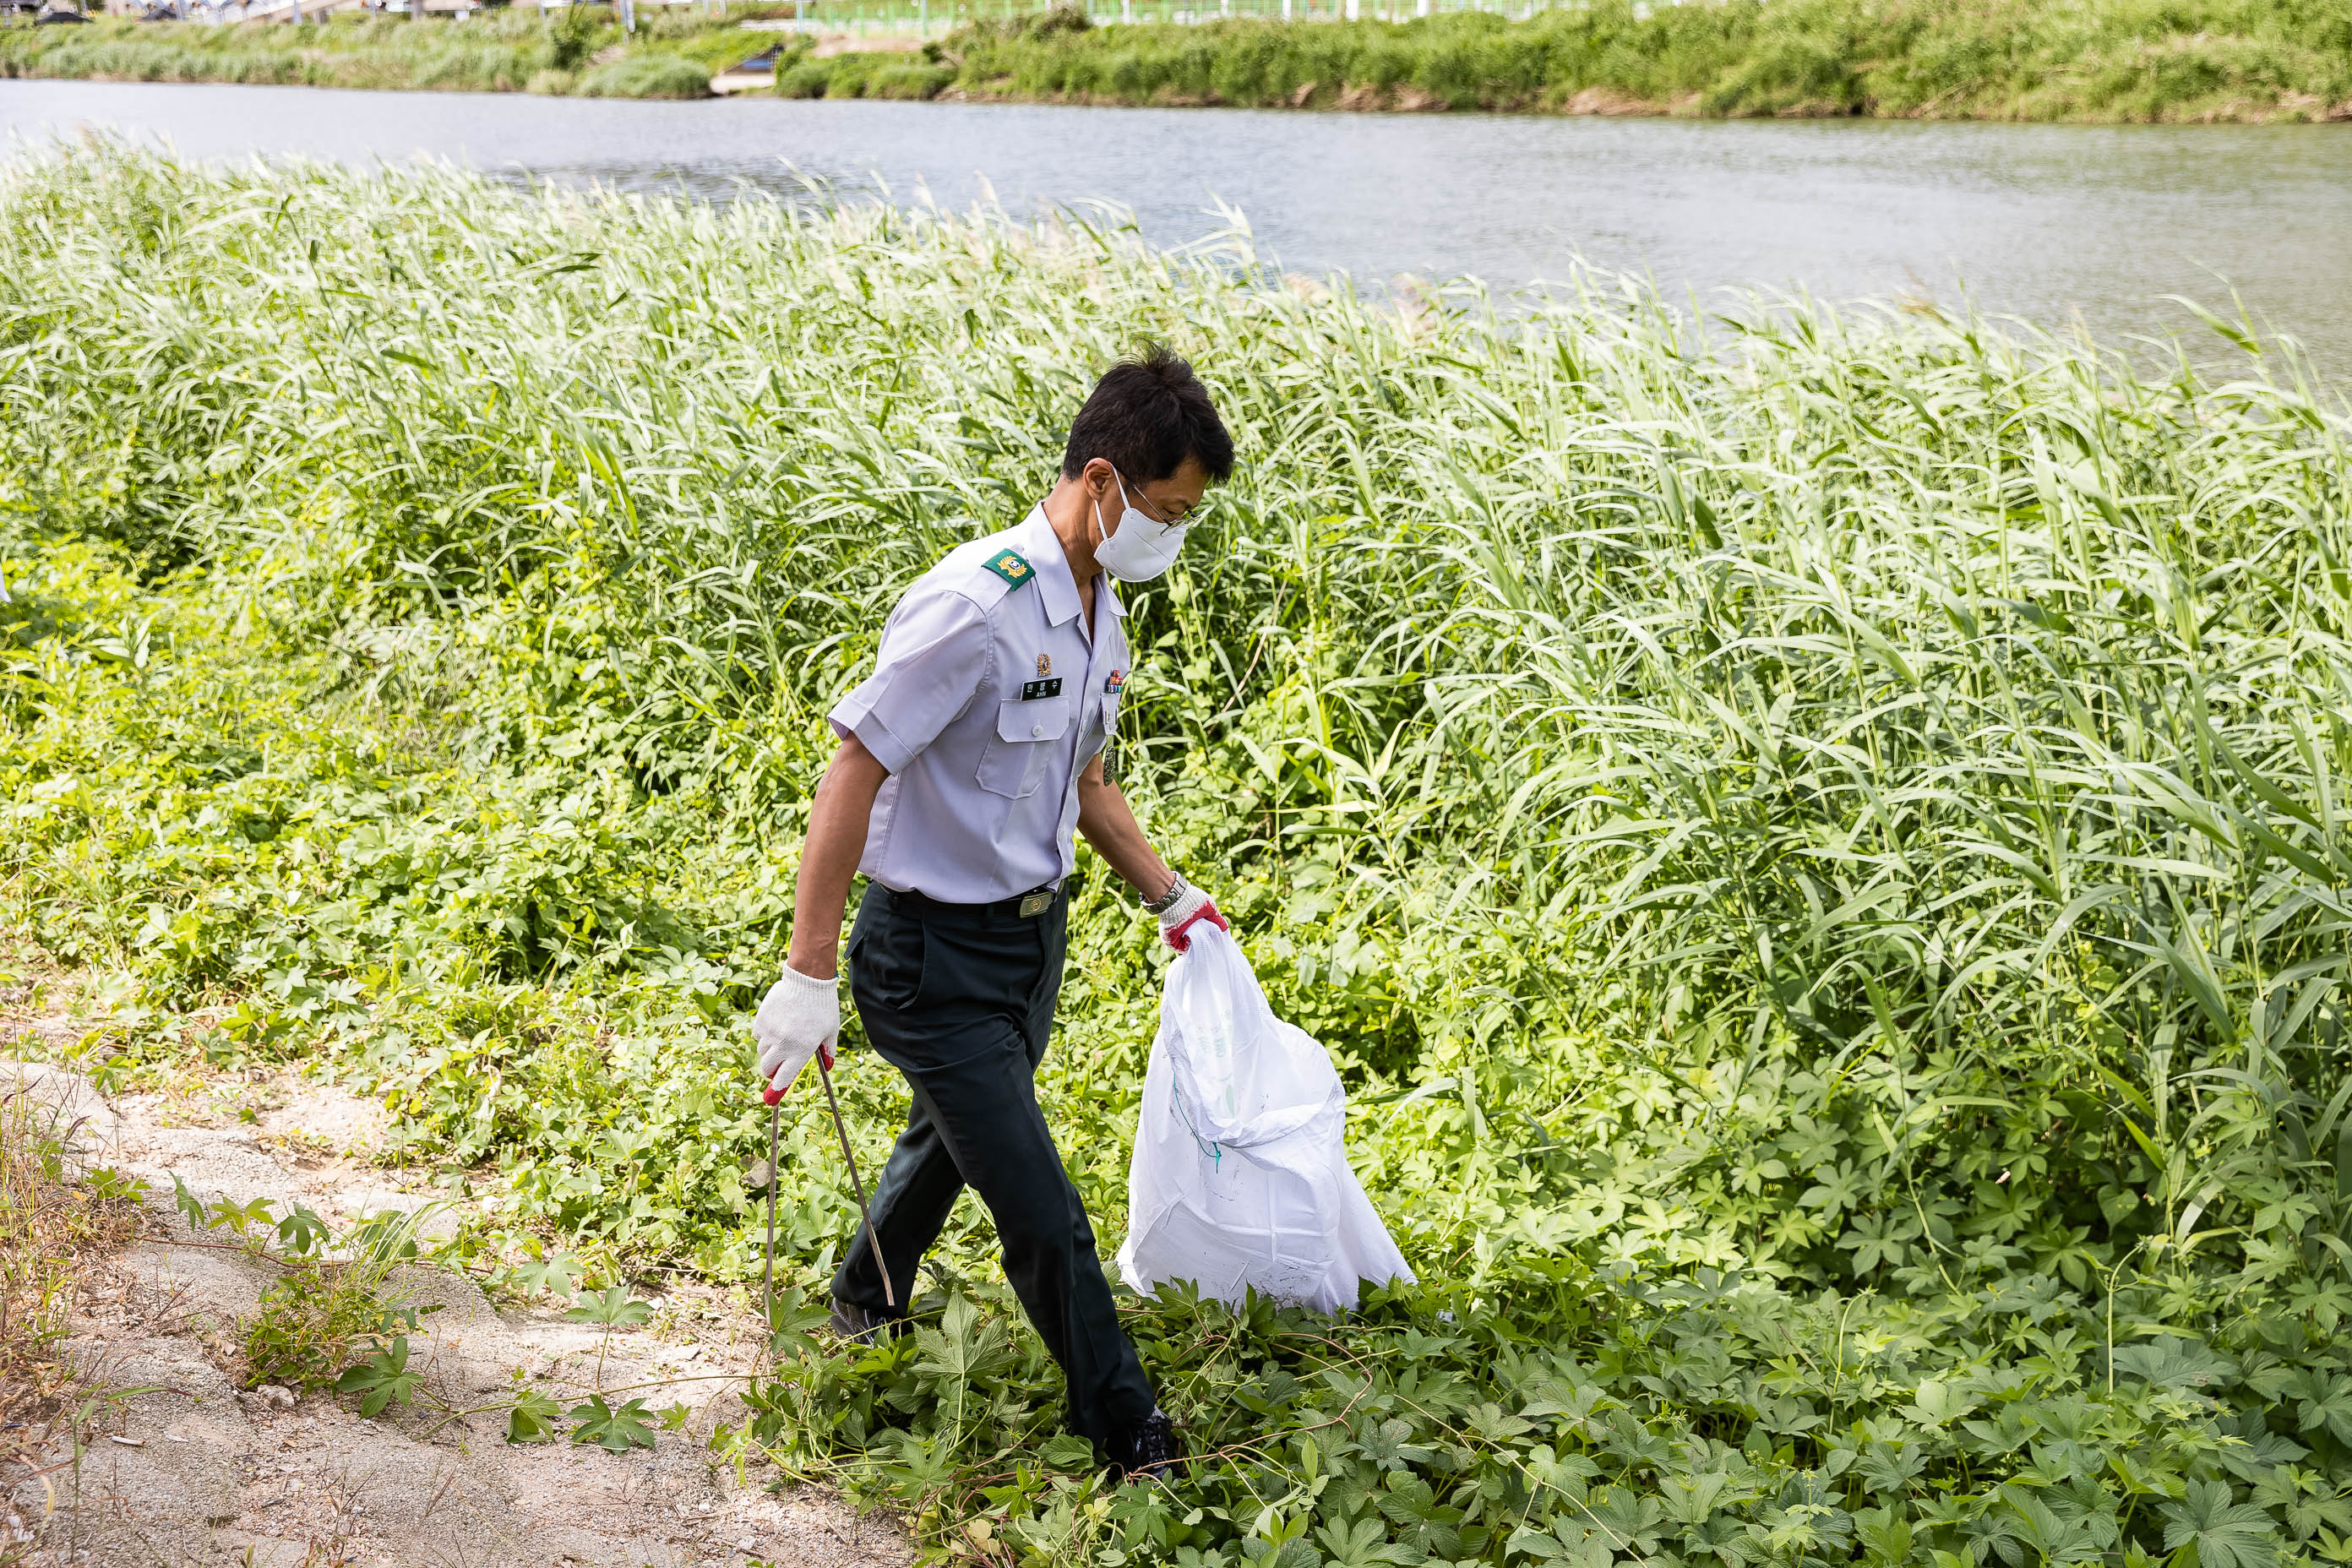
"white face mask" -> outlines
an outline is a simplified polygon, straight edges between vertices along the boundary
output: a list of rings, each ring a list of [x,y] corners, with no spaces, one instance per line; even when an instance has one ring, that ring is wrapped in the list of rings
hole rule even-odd
[[[1104,533],[1094,552],[1097,563],[1117,580],[1131,583],[1146,582],[1163,574],[1174,561],[1187,532],[1187,525],[1157,521],[1137,508],[1127,498],[1122,479],[1114,468],[1115,479],[1119,484],[1123,510],[1115,531]],[[1102,523],[1098,500],[1094,510],[1098,531]]]

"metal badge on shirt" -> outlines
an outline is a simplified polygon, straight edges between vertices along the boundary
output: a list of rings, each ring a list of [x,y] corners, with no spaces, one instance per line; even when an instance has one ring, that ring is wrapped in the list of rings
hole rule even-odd
[[[1062,683],[1060,678],[1052,678],[1052,662],[1050,654],[1041,653],[1036,657],[1035,668],[1039,679],[1024,682],[1022,690],[1022,700],[1025,701],[1057,697],[1061,694]]]

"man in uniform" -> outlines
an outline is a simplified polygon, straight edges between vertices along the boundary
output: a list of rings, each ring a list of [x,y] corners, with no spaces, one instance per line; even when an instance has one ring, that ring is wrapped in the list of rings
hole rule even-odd
[[[1089,1223],[1037,1103],[1033,1077],[1047,1044],[1062,976],[1074,827],[1157,916],[1162,934],[1181,952],[1195,921],[1224,920],[1153,851],[1102,762],[1131,663],[1112,579],[1140,583],[1167,569],[1211,484],[1230,474],[1234,448],[1202,386],[1183,360],[1157,348],[1107,373],[1075,419],[1055,486],[1020,524],[955,549],[909,588],[887,622],[874,673],[830,712],[841,742],[816,791],[802,858],[787,964],[752,1024],[770,1096],[785,1089],[819,1048],[830,1055],[840,1026],[836,948],[854,872],[869,878],[849,942],[850,993],[874,1047],[908,1079],[913,1104],[870,1206],[876,1247],[858,1233],[833,1284],[835,1326],[856,1338],[897,1331],[916,1270],[967,1184],[995,1221],[1008,1279],[1066,1377],[1069,1427],[1096,1443],[1121,1473],[1162,1474],[1179,1457],[1175,1436],[1118,1320]]]

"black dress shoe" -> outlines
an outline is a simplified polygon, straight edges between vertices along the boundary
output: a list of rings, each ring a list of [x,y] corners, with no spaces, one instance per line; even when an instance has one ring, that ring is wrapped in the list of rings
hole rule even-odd
[[[1156,1408],[1147,1418],[1116,1436],[1107,1447],[1113,1480],[1141,1477],[1158,1479],[1171,1479],[1183,1457],[1181,1442],[1171,1419]]]
[[[887,1338],[894,1339],[908,1331],[908,1325],[906,1319],[875,1311],[835,1297],[832,1299],[830,1326],[836,1335],[851,1343],[873,1345]]]

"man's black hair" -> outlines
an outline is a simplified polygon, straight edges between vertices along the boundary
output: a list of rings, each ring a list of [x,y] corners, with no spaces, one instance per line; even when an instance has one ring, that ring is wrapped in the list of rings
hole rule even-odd
[[[1233,444],[1204,388],[1187,362],[1164,346],[1149,344],[1138,358],[1116,364],[1102,377],[1076,418],[1065,450],[1063,476],[1076,479],[1092,458],[1103,458],[1131,483],[1167,479],[1190,458],[1197,461],[1213,482],[1227,479],[1234,466]]]

